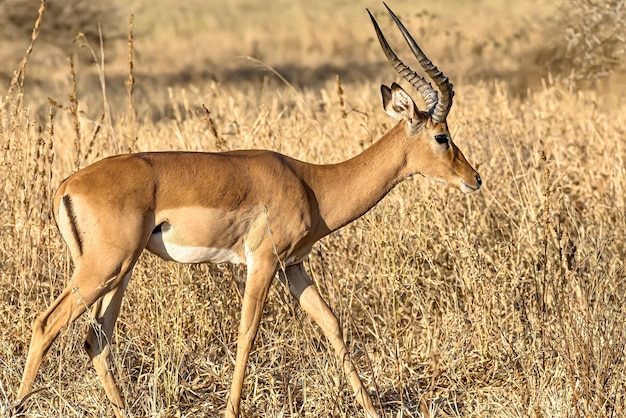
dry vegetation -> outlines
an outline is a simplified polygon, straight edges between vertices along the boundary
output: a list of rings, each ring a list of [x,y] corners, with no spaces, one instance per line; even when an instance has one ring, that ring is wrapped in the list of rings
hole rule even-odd
[[[404,417],[620,417],[626,407],[626,274],[624,270],[626,226],[626,103],[615,85],[576,91],[547,76],[532,61],[546,52],[543,31],[557,5],[541,2],[483,1],[479,3],[442,0],[437,11],[411,10],[413,3],[393,5],[433,58],[454,80],[457,94],[449,121],[457,142],[486,182],[481,192],[467,196],[420,178],[408,179],[366,216],[316,245],[307,262],[320,289],[339,318],[362,377],[385,416]],[[313,162],[336,162],[358,153],[393,125],[380,106],[378,85],[396,78],[374,43],[364,7],[347,2],[331,13],[331,2],[269,2],[266,10],[242,0],[218,6],[215,1],[127,3],[117,13],[135,7],[134,84],[128,82],[127,41],[105,43],[104,62],[97,42],[75,50],[73,73],[57,49],[36,50],[20,67],[18,55],[2,61],[8,95],[2,97],[0,120],[0,342],[0,414],[6,413],[18,388],[33,320],[65,286],[72,268],[49,211],[51,197],[60,180],[76,169],[104,156],[129,150],[270,148]],[[216,416],[225,405],[233,364],[243,269],[229,267],[172,265],[145,253],[136,269],[117,325],[114,352],[117,373],[132,416]],[[274,284],[248,368],[243,407],[247,416],[288,417],[353,417],[361,413],[327,341],[290,298],[282,285]],[[62,334],[51,349],[38,376],[28,416],[110,416],[111,409],[81,346],[90,317],[86,315]],[[244,60],[224,58],[250,54],[277,69],[293,83],[288,85]],[[102,22],[118,35],[127,22]],[[28,36],[16,45],[23,51],[28,46]],[[366,6],[380,12],[382,7],[374,2]],[[383,20],[387,32],[392,33],[389,20]],[[343,81],[341,94],[334,74]],[[393,44],[405,54],[396,36]],[[10,83],[13,69],[22,69]]]

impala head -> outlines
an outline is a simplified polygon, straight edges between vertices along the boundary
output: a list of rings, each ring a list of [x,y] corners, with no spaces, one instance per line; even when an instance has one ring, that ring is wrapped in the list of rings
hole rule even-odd
[[[444,74],[433,65],[401,22],[389,7],[383,3],[400,30],[413,53],[428,76],[434,81],[442,96],[421,76],[412,70],[400,60],[390,47],[373,16],[368,10],[381,46],[387,58],[402,77],[420,92],[426,105],[426,111],[419,111],[411,97],[396,82],[390,87],[382,85],[381,90],[385,112],[398,120],[403,121],[404,133],[411,142],[411,152],[406,163],[418,173],[430,178],[444,182],[466,193],[478,190],[482,183],[479,175],[467,161],[458,147],[453,143],[446,120],[451,107],[454,93],[452,84]]]

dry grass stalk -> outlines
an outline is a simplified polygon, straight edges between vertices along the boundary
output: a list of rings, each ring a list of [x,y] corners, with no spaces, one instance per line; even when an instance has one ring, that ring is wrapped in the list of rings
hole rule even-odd
[[[342,118],[345,118],[347,115],[345,108],[344,98],[343,96],[344,92],[341,84],[341,80],[338,74],[336,77],[336,90],[339,101],[339,104]]]
[[[92,58],[97,70],[100,85],[104,117],[104,121],[107,128],[107,138],[110,143],[110,147],[118,154],[121,150],[120,145],[117,139],[117,135],[113,127],[111,112],[107,94],[105,68],[104,42],[100,23],[98,23],[99,45],[99,56],[95,51],[83,33],[79,33],[77,37],[77,41],[90,52]],[[84,158],[87,159],[87,153]]]
[[[74,162],[74,171],[78,171],[81,167],[82,155],[81,145],[82,139],[81,130],[81,126],[78,109],[79,103],[78,99],[76,75],[74,67],[74,62],[72,57],[68,57],[68,61],[70,68],[70,78],[71,90],[69,94],[69,110],[72,116],[74,132],[74,153],[75,157]]]
[[[39,35],[46,7],[46,0],[42,0],[38,12],[38,16],[34,24],[31,35],[31,39],[26,51],[20,63],[18,68],[14,73],[13,77],[10,84],[5,103],[8,103],[9,99],[7,99],[12,97],[14,89],[17,85],[19,93],[18,104],[21,103],[23,92],[24,82],[26,78],[26,70],[28,58],[32,52],[35,43]]]
[[[204,119],[209,128],[211,134],[215,141],[215,147],[216,151],[220,152],[224,150],[224,146],[226,143],[224,139],[219,135],[214,121],[211,115],[211,111],[207,108],[205,104],[202,104],[202,108],[204,112]]]
[[[128,77],[126,81],[126,88],[128,96],[129,126],[129,143],[128,152],[132,153],[137,141],[136,128],[135,126],[136,122],[136,112],[134,100],[134,90],[135,82],[133,52],[134,54],[133,38],[134,16],[134,12],[131,11],[129,20],[128,37]]]

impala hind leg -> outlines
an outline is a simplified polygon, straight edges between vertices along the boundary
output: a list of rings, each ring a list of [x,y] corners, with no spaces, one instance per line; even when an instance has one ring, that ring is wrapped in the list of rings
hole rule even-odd
[[[32,327],[32,335],[21,384],[17,396],[20,401],[29,393],[37,373],[48,350],[62,329],[67,326],[78,317],[99,298],[106,293],[106,289],[100,286],[100,282],[95,283],[89,280],[91,273],[88,269],[77,268],[70,283],[48,309],[35,320]],[[19,407],[24,406],[20,403]]]
[[[92,361],[95,370],[101,381],[107,396],[113,407],[116,417],[122,417],[121,409],[124,410],[124,402],[114,377],[110,359],[112,335],[122,302],[123,295],[126,289],[131,276],[131,271],[124,276],[121,283],[116,287],[111,290],[105,295],[96,301],[93,307],[93,316],[96,322],[90,327],[86,338],[84,347]]]
[[[306,272],[301,262],[300,264],[289,267],[284,271],[292,294],[299,302],[302,308],[318,325],[329,340],[342,364],[344,372],[350,383],[357,401],[364,409],[368,417],[375,418],[379,417],[374,407],[371,399],[364,387],[352,362],[346,347],[338,320],[321,297],[314,284]]]
[[[139,254],[132,254],[132,256],[119,257],[123,260],[112,271],[108,268],[104,271],[93,268],[94,264],[83,260],[76,263],[76,268],[70,283],[48,309],[33,322],[32,335],[21,384],[17,395],[18,403],[15,407],[15,412],[23,411],[24,405],[45,355],[61,330],[70,324],[97,301],[120,287],[124,281],[124,277],[130,269]],[[115,294],[111,294],[111,301],[115,300]]]

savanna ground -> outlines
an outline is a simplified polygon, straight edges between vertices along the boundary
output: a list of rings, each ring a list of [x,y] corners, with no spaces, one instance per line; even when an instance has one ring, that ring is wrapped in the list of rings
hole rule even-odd
[[[390,3],[432,59],[455,82],[455,102],[448,120],[457,144],[482,175],[484,188],[469,196],[420,177],[408,179],[363,218],[317,244],[306,262],[321,292],[343,325],[346,340],[377,407],[387,417],[619,417],[626,407],[626,274],[624,270],[626,226],[626,106],[623,65],[624,1],[444,1]],[[0,80],[4,89],[0,118],[0,414],[7,414],[18,388],[33,322],[66,285],[73,267],[52,219],[49,202],[59,182],[78,168],[114,153],[144,150],[200,150],[270,148],[310,162],[338,162],[362,151],[394,124],[381,109],[378,85],[400,79],[381,54],[364,7],[374,11],[396,50],[416,68],[381,4],[325,1],[149,1],[78,2],[49,1],[41,25],[36,24],[38,3],[8,0],[0,6]],[[233,365],[244,269],[239,267],[176,265],[144,253],[129,286],[115,334],[114,363],[130,416],[217,416],[225,406]],[[329,343],[277,281],[272,289],[245,379],[243,409],[245,416],[290,417],[352,417],[361,415]],[[61,334],[49,352],[37,378],[27,416],[109,416],[113,412],[81,346],[91,316],[85,315]],[[39,36],[27,61],[21,63],[34,25]],[[127,51],[130,10],[134,10],[131,59]],[[601,51],[583,49],[602,35]],[[97,21],[101,21],[102,44],[98,39]]]

